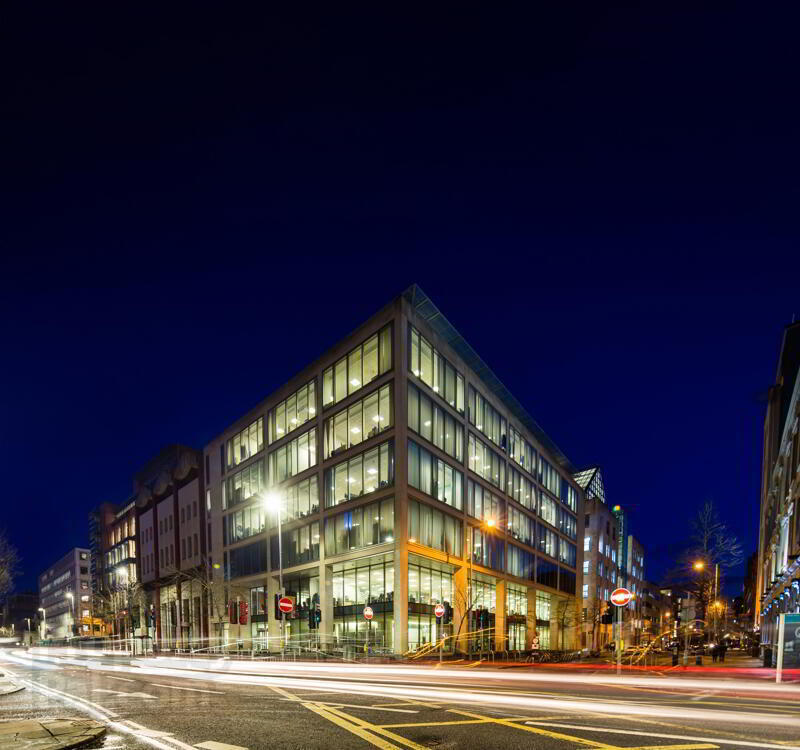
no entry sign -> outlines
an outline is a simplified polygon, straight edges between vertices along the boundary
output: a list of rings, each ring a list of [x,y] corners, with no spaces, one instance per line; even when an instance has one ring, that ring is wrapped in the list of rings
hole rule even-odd
[[[434,613],[437,618],[441,618],[444,614],[445,612],[445,608],[443,604],[439,603],[435,605]]]
[[[619,607],[627,605],[631,600],[633,596],[629,590],[625,588],[616,588],[611,594],[610,599],[612,604]]]
[[[366,606],[363,611],[363,615],[366,620],[370,621],[373,617],[373,611],[371,607],[370,606]]]
[[[288,614],[292,612],[294,608],[294,604],[293,600],[289,597],[283,596],[285,597],[281,597],[278,603],[279,610],[283,613]]]

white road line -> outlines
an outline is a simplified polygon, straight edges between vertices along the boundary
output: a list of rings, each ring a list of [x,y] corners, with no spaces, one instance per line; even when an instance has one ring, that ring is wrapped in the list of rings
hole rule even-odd
[[[248,748],[214,741],[206,741],[193,746],[197,748],[202,748],[206,750],[248,750]]]
[[[167,685],[155,683],[150,683],[151,686],[179,690],[196,692],[216,694],[226,694],[221,691],[217,691],[201,689],[184,687],[180,687],[171,685]]]
[[[119,691],[100,688],[96,688],[91,692],[96,692],[117,695],[115,696],[135,697],[147,699],[157,699],[157,697],[140,691],[132,692]]]
[[[112,679],[117,680],[129,682],[136,682],[136,680],[126,678],[111,676],[109,674],[108,679]]]
[[[743,740],[736,740],[650,732],[600,727],[533,721],[526,721],[525,724],[537,726],[610,733],[617,734],[685,740],[699,742],[740,746],[760,748],[767,748],[773,750],[800,750],[800,747],[780,744],[762,743]]]

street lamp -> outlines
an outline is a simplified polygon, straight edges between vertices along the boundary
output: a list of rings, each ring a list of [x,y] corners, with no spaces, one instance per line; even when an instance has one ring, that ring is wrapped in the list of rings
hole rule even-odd
[[[282,566],[282,542],[281,523],[282,507],[281,498],[279,494],[275,492],[271,492],[263,497],[262,503],[265,510],[276,514],[277,518],[279,570],[279,596],[283,597],[284,593],[283,589]],[[281,610],[281,624],[280,631],[282,656],[285,655],[285,613]]]
[[[74,603],[74,594],[68,591],[65,595],[66,598],[70,600],[70,617],[71,615],[70,630],[74,629],[75,624]],[[69,640],[69,634],[68,637]]]
[[[469,574],[468,589],[469,590],[468,613],[472,608],[474,603],[473,594],[473,568],[474,546],[474,536],[475,528],[467,524],[469,532],[469,540],[464,539],[468,545]],[[496,519],[492,518],[488,518],[482,522],[481,527],[488,530],[493,530],[497,525]]]
[[[41,637],[43,641],[46,637],[46,612],[45,608],[41,607],[37,609],[42,613],[42,633]]]

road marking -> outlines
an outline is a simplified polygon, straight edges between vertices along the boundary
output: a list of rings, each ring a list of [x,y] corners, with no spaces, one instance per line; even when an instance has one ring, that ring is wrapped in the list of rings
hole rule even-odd
[[[322,707],[307,703],[305,707],[353,734],[360,737],[371,744],[384,750],[397,750],[397,746],[386,741],[349,722],[344,720],[328,711]]]
[[[109,694],[113,694],[118,696],[135,697],[150,699],[158,699],[154,696],[143,692],[129,692],[98,688],[94,688],[92,692],[97,692]]]
[[[523,724],[516,723],[507,719],[489,717],[450,708],[449,712],[478,719],[485,719],[491,722],[521,730],[530,732],[591,747],[607,749],[612,748],[616,750],[615,746],[604,743],[575,736],[532,727],[526,725],[534,722],[527,722]]]
[[[527,721],[526,724],[531,724],[584,731],[592,731],[628,735],[663,738],[732,745],[740,745],[750,747],[784,750],[788,748],[795,750],[800,750],[797,745],[789,746],[783,744],[763,743],[737,739],[726,739],[657,733],[601,727],[594,727],[577,725]],[[671,746],[662,746],[666,750]],[[634,750],[628,748],[624,750]]]
[[[113,676],[108,675],[107,678],[110,679],[129,682],[136,682],[136,680],[125,678]]]
[[[706,697],[710,697],[716,695],[719,691],[706,691],[701,693],[690,698],[691,701],[699,701]]]
[[[371,723],[361,718],[352,716],[344,712],[334,708],[328,708],[327,710],[334,715],[354,724],[361,729],[367,730],[372,733],[382,735],[396,743],[404,745],[412,750],[428,750],[423,746],[418,744],[409,739],[405,738],[379,726]],[[389,747],[395,747],[390,744]]]
[[[410,700],[405,701],[389,703],[371,704],[376,707],[385,707],[409,705],[413,705],[420,706],[428,708],[436,709],[440,709],[442,707],[437,704],[424,702],[420,701]]]
[[[216,694],[225,694],[225,692],[202,689],[175,686],[171,685],[167,685],[155,683],[151,683],[151,686],[186,691],[187,691]],[[233,745],[228,747],[234,747]]]
[[[207,750],[248,750],[248,748],[214,741],[205,741],[205,742],[196,744],[194,747],[199,748],[203,748]]]
[[[394,724],[386,724],[378,725],[384,728],[426,727],[431,726],[442,726],[455,725],[478,724],[491,723],[495,720],[489,717],[484,719],[472,719],[432,722],[417,722]],[[511,716],[507,717],[502,717],[507,721],[518,722],[527,720],[531,717],[521,716],[516,717]],[[561,716],[552,716],[550,717],[533,717],[538,720],[555,719],[563,719],[569,717]]]

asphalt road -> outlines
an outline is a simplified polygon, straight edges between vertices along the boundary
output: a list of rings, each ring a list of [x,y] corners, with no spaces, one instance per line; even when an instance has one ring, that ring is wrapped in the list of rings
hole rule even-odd
[[[462,665],[440,669],[382,666],[249,664],[273,674],[241,674],[244,665],[231,662],[228,673],[201,673],[191,663],[192,671],[175,671],[173,661],[89,660],[52,657],[52,661],[9,659],[0,652],[0,668],[29,689],[0,698],[0,719],[87,716],[110,723],[103,747],[225,750],[229,748],[412,748],[543,748],[565,750],[571,748],[705,750],[715,748],[800,748],[800,688],[745,681],[667,679],[661,676],[624,677],[620,682],[612,675],[572,675],[538,669],[486,669]]]

